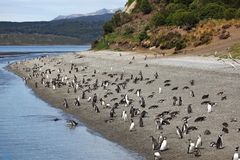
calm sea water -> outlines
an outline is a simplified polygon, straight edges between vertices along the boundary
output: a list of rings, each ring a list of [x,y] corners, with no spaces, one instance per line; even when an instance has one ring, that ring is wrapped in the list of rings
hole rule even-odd
[[[64,113],[60,110],[53,108],[46,103],[35,96],[31,89],[24,85],[23,81],[20,78],[4,69],[8,62],[9,61],[16,61],[28,58],[39,56],[46,53],[39,53],[37,54],[20,55],[15,57],[6,57],[0,59],[0,160],[126,160],[143,159],[135,153],[129,151],[116,144],[105,139],[98,134],[88,129],[82,124],[74,129],[71,129],[66,126],[66,120],[74,118],[70,115]],[[8,47],[10,52],[20,50],[26,52],[36,51],[40,52],[41,48],[45,52],[53,52],[52,54],[59,54],[54,52],[55,47],[54,48],[42,46],[32,47],[21,47],[15,46],[14,48]],[[89,49],[88,46],[77,46],[70,47],[58,46],[58,51],[79,51]],[[61,119],[59,122],[52,121],[56,117]],[[0,53],[2,49],[6,52],[6,47],[0,47]]]

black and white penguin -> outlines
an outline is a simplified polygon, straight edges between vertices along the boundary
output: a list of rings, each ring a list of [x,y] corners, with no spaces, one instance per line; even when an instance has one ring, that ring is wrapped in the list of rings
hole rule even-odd
[[[182,97],[179,97],[179,101],[178,106],[182,106]]]
[[[195,145],[191,139],[189,139],[188,151],[186,152],[189,154],[193,154],[195,150]]]
[[[182,139],[183,137],[182,131],[177,125],[176,130],[176,132],[179,138]]]
[[[194,86],[195,82],[196,81],[192,80],[190,82],[191,86]]]
[[[189,122],[185,121],[182,127],[182,133],[184,134],[188,134],[188,129],[189,125],[188,127],[188,123]]]
[[[94,105],[94,109],[96,113],[100,113],[100,111],[97,105],[95,103]]]
[[[140,100],[139,102],[141,107],[144,108],[145,108],[146,104],[145,105],[145,100],[144,99],[141,95]]]
[[[157,78],[158,80],[158,76],[159,76],[157,72],[156,72],[154,76],[156,80]]]
[[[133,120],[134,119],[131,119],[131,123],[129,129],[130,133],[131,132],[135,129],[135,124]]]
[[[233,156],[232,160],[239,160],[239,152],[238,154],[239,147],[236,147],[235,150],[235,152]]]
[[[75,106],[80,106],[80,102],[78,98],[75,98],[74,103]]]
[[[69,108],[69,106],[67,100],[68,99],[64,99],[64,103],[63,104],[65,108]]]
[[[160,152],[155,152],[154,155],[154,160],[161,160],[162,158]]]
[[[195,97],[194,91],[192,90],[190,90],[190,95],[191,97]]]
[[[139,120],[139,127],[144,127],[143,120],[143,119],[140,115]]]
[[[212,112],[212,106],[209,102],[207,105],[207,112],[210,113]]]
[[[67,123],[68,126],[72,127],[76,127],[78,124],[76,121],[72,120],[68,120]]]
[[[110,117],[113,118],[115,114],[115,111],[113,107],[110,111]]]
[[[222,149],[223,147],[223,142],[222,135],[219,135],[216,143],[216,149]]]
[[[188,114],[191,114],[192,112],[192,106],[193,105],[189,104],[187,110]]]
[[[200,148],[202,145],[202,140],[201,135],[198,135],[197,142],[196,140],[195,148]]]
[[[127,111],[123,111],[122,113],[122,117],[124,121],[127,121]]]
[[[141,95],[141,89],[137,89],[136,93],[139,98]]]
[[[174,96],[173,99],[173,106],[176,106],[177,100],[178,100],[176,96]]]
[[[152,136],[150,136],[152,143],[152,149],[155,150],[159,150],[160,146],[157,140]]]
[[[160,151],[164,151],[168,149],[168,146],[167,137],[165,137],[164,136],[163,141],[161,144]]]

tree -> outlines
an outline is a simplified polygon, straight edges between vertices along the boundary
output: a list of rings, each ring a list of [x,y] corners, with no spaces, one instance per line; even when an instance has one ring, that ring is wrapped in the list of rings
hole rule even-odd
[[[148,0],[139,0],[140,2],[140,9],[144,14],[148,14],[152,11],[152,7],[149,2]]]
[[[156,27],[161,26],[159,25],[164,25],[165,23],[165,16],[161,13],[159,12],[154,15],[153,16],[151,19],[151,24],[155,26]]]
[[[170,20],[172,24],[180,26],[189,26],[191,27],[195,25],[199,21],[195,15],[191,12],[183,10],[179,10],[177,11],[171,15]]]
[[[224,18],[224,12],[225,8],[223,6],[216,3],[210,3],[206,5],[200,10],[200,19],[205,19],[209,18],[218,19]]]
[[[104,33],[105,35],[109,33],[112,33],[114,31],[112,22],[110,21],[109,21],[105,23],[103,27]]]

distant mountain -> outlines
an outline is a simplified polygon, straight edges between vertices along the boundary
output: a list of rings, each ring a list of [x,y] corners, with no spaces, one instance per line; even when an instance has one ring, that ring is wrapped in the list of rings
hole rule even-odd
[[[101,15],[108,14],[113,14],[117,11],[122,9],[121,8],[115,9],[104,9],[106,8],[99,10],[95,12],[84,14],[79,14],[65,15],[67,16],[61,15],[59,16],[54,19],[53,20],[53,21],[58,20],[71,19],[87,16]]]
[[[100,14],[98,15],[92,15],[79,17],[75,18],[55,20],[54,21],[32,22],[0,22],[0,45],[21,45],[42,44],[85,44],[90,43],[94,40],[99,38],[103,33],[102,27],[104,23],[112,18],[113,14],[104,14],[104,10],[100,10],[102,11],[95,12]]]

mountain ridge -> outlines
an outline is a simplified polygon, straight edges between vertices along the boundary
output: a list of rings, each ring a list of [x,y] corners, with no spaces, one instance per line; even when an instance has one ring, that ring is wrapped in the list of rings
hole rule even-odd
[[[87,16],[103,15],[106,14],[113,14],[117,11],[122,9],[120,8],[114,9],[110,9],[102,8],[104,9],[97,10],[97,11],[84,14],[78,14],[64,15],[60,15],[53,19],[52,21],[60,20],[69,19],[73,19],[82,17]]]

